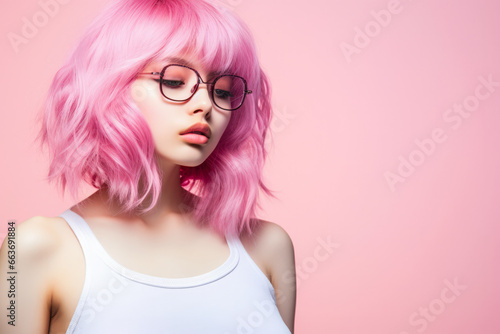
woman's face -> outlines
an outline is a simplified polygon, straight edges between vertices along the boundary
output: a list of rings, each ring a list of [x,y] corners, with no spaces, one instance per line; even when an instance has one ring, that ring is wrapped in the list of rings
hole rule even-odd
[[[231,111],[222,110],[213,105],[209,96],[209,92],[206,85],[201,83],[196,93],[188,101],[178,102],[168,100],[161,94],[158,80],[160,76],[152,75],[139,75],[131,87],[131,95],[136,104],[141,111],[152,133],[156,151],[160,158],[165,162],[165,160],[178,165],[191,167],[200,165],[214,151],[230,120]],[[209,127],[211,135],[205,143],[192,143],[198,139],[205,139],[196,135],[181,135],[182,132],[198,122]],[[183,56],[184,64],[198,71],[203,81],[207,81],[207,71],[199,65],[198,61],[193,57],[187,58]],[[164,63],[151,63],[140,72],[160,72],[165,65],[172,63],[179,63],[178,59]]]

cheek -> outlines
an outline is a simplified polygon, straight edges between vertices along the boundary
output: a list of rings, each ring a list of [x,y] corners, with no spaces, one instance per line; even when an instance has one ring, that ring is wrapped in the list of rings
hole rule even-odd
[[[212,110],[212,119],[209,123],[212,129],[212,146],[216,146],[225,132],[227,131],[227,127],[229,123],[231,115],[230,114],[222,113],[217,110]]]
[[[143,116],[147,123],[151,132],[156,148],[162,150],[168,146],[172,145],[178,135],[178,130],[180,127],[176,125],[173,113],[167,112],[170,110],[163,110],[156,105],[150,103],[142,107]]]
[[[157,92],[158,88],[156,85],[138,80],[131,86],[132,98],[148,125],[152,133],[154,139],[156,143],[168,139],[168,136],[175,132],[175,116],[162,99],[161,95]]]

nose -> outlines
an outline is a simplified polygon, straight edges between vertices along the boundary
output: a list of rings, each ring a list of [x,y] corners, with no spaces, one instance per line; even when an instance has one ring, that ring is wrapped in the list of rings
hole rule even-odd
[[[212,102],[210,98],[208,85],[204,83],[200,83],[197,90],[194,94],[189,101],[189,109],[195,111],[195,112],[200,110],[207,114],[211,110],[212,106]],[[192,88],[195,89],[195,87]]]

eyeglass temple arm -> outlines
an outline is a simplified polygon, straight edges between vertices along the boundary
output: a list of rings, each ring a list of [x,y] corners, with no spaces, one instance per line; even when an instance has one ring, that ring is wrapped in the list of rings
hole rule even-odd
[[[154,75],[161,75],[161,73],[159,72],[140,72],[142,73],[137,73],[139,74]]]

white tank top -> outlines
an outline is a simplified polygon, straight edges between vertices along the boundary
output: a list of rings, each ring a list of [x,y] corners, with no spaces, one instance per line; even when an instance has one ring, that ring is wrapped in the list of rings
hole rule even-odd
[[[225,237],[231,252],[228,259],[219,267],[205,274],[186,278],[165,278],[147,275],[126,268],[114,260],[106,251],[95,236],[83,217],[68,209],[59,216],[64,218],[75,234],[81,246],[85,259],[86,270],[83,289],[77,306],[66,333],[71,334],[83,333],[102,334],[118,333],[123,334],[141,333],[150,334],[163,333],[167,334],[200,333],[206,334],[253,333],[292,334],[281,317],[276,305],[275,293],[272,284],[246,251],[238,237]]]

